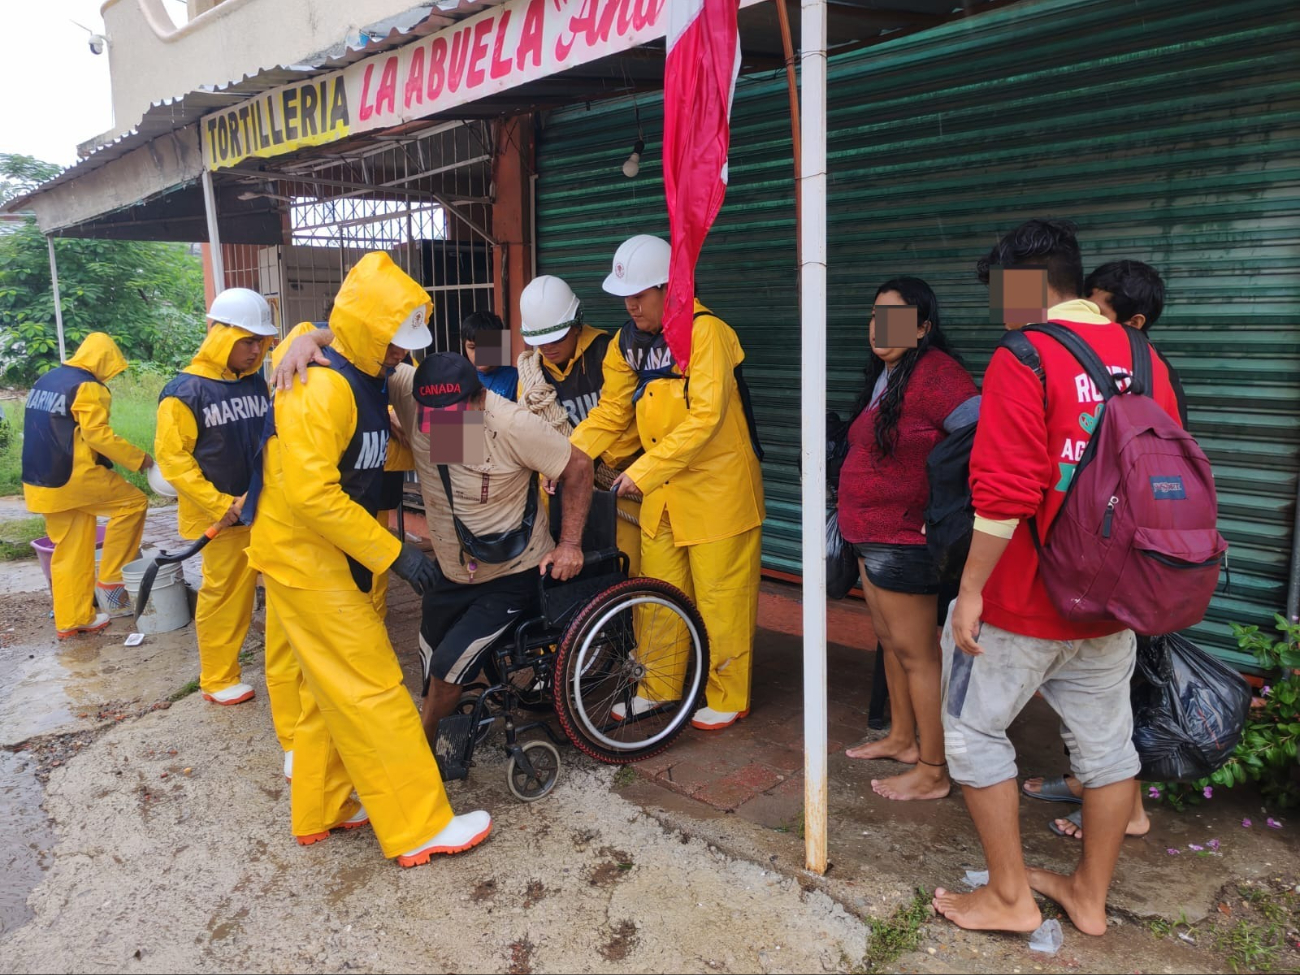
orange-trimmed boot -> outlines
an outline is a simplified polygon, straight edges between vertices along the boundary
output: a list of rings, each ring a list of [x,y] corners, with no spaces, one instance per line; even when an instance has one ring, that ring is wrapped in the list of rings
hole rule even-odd
[[[696,711],[691,720],[691,726],[699,730],[714,731],[720,731],[747,717],[749,713],[749,708],[739,712],[721,712],[706,706]]]
[[[370,822],[366,809],[362,806],[353,816],[336,824],[329,829],[318,833],[295,837],[298,843],[303,846],[310,845],[326,839],[330,836],[331,829],[353,830],[366,825]]]
[[[397,858],[399,866],[406,868],[427,863],[434,854],[457,854],[478,845],[486,839],[492,829],[492,819],[486,811],[477,811],[453,817],[445,828],[428,841]]]
[[[236,705],[252,699],[255,695],[255,689],[246,684],[239,683],[228,688],[211,693],[204,692],[203,696],[206,701],[221,705]]]
[[[58,639],[63,640],[79,634],[99,632],[110,625],[111,619],[109,615],[101,612],[97,614],[92,622],[67,630],[57,630]]]

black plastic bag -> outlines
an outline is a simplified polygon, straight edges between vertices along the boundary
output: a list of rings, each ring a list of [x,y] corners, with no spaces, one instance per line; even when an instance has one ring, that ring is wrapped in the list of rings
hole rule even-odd
[[[960,582],[972,540],[975,513],[971,499],[969,465],[977,423],[972,423],[949,434],[932,449],[927,459],[929,498],[924,515],[927,548],[936,565],[940,581],[953,586]]]
[[[1141,679],[1133,687],[1134,743],[1142,763],[1140,779],[1167,782],[1192,782],[1206,777],[1226,763],[1239,743],[1253,695],[1247,683],[1239,674],[1176,633],[1140,641],[1136,669]]]
[[[858,580],[859,572],[856,554],[852,546],[844,540],[839,529],[837,509],[831,508],[828,513],[826,522],[827,580],[827,593],[830,598],[839,600],[845,598]]]

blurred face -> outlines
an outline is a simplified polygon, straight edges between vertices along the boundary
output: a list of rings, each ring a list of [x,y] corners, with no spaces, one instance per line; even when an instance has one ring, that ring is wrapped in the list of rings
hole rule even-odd
[[[662,330],[665,292],[664,287],[652,287],[636,295],[624,298],[625,307],[636,328],[646,333],[656,333]]]
[[[874,354],[891,368],[928,333],[931,325],[928,321],[917,323],[914,309],[908,314],[906,301],[897,291],[885,291],[878,296],[873,307],[869,328],[869,340]],[[908,334],[899,334],[904,328]]]
[[[242,375],[251,372],[257,365],[261,357],[263,338],[251,335],[237,341],[234,345],[227,361],[227,367],[231,372]]]
[[[392,370],[405,359],[409,351],[389,343],[384,360],[384,365],[385,369]]]
[[[574,358],[577,348],[580,330],[575,326],[560,339],[537,347],[545,359],[552,364],[562,367],[568,364]]]

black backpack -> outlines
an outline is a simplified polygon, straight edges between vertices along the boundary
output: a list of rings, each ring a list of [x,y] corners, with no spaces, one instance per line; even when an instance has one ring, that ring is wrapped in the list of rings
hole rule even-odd
[[[929,501],[924,515],[927,548],[936,565],[941,585],[954,585],[960,581],[972,539],[975,514],[971,498],[969,465],[977,424],[977,420],[949,434],[932,449],[927,459]],[[1005,334],[999,345],[1007,348],[1045,383],[1044,374],[1038,354],[1027,338],[1017,330]]]

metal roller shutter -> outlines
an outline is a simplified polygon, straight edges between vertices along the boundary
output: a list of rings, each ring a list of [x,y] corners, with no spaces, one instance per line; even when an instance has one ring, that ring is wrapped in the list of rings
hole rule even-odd
[[[866,349],[865,327],[874,287],[896,273],[927,278],[941,298],[946,328],[978,377],[998,336],[972,266],[1001,232],[1034,214],[1066,215],[1078,221],[1087,269],[1120,256],[1146,260],[1160,269],[1169,286],[1169,305],[1151,335],[1180,371],[1188,391],[1192,428],[1216,466],[1222,529],[1232,543],[1230,588],[1218,596],[1197,635],[1204,646],[1242,665],[1228,622],[1270,624],[1284,604],[1300,452],[1300,70],[1294,53],[1300,27],[1290,3],[1271,0],[1223,4],[1145,0],[1121,5],[1094,1],[1019,3],[832,60],[830,133],[829,388],[833,405],[846,406],[856,389]],[[728,199],[697,271],[700,298],[737,329],[748,355],[746,369],[768,454],[764,565],[798,572],[798,326],[789,124],[783,78],[743,78],[736,95]],[[654,143],[635,180],[618,170],[637,135],[630,101],[557,112],[545,120],[538,145],[538,271],[564,276],[586,300],[592,323],[614,327],[626,316],[599,286],[615,246],[632,232],[668,233]],[[638,105],[647,133],[660,130],[661,106],[643,97]]]

